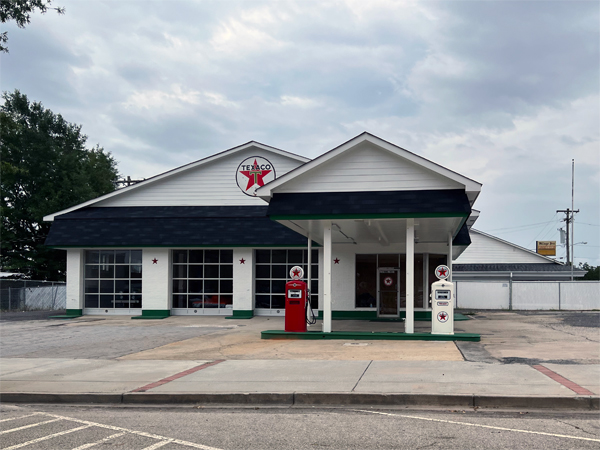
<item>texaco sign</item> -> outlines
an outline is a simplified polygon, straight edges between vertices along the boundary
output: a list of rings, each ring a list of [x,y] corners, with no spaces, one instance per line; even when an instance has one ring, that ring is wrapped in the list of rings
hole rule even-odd
[[[255,196],[256,189],[263,186],[276,178],[275,168],[268,159],[256,156],[245,159],[238,167],[236,173],[236,181],[238,186],[246,195]]]

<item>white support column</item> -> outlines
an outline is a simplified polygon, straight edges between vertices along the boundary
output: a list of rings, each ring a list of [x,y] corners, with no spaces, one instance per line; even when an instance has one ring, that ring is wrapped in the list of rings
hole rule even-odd
[[[84,250],[76,248],[67,250],[67,262],[66,285],[66,310],[83,310],[84,308],[83,294],[84,268]]]
[[[324,256],[323,299],[323,332],[328,333],[332,331],[331,327],[332,315],[332,233],[332,228],[331,221],[326,221],[324,224],[324,238],[323,240]]]
[[[449,233],[448,238],[448,248],[447,265],[450,270],[449,276],[448,276],[447,280],[452,283],[452,274],[453,276],[452,269],[453,271],[452,262],[452,246],[453,238],[452,233]]]
[[[415,228],[414,223],[414,219],[407,219],[406,230],[406,278],[405,276],[406,283],[406,306],[405,333],[414,334],[414,232]]]
[[[429,298],[431,286],[431,282],[429,279],[429,253],[425,253],[423,256],[423,306],[426,310],[430,308],[429,302]]]

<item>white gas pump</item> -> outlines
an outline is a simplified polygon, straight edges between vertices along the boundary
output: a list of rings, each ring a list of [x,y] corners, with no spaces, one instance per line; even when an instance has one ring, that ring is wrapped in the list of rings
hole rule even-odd
[[[449,270],[447,266],[439,266],[436,270],[436,276],[441,279],[436,282],[432,283],[431,291],[432,319],[432,334],[449,335],[454,335],[454,301],[455,297],[454,288],[454,284],[445,279],[449,274]]]

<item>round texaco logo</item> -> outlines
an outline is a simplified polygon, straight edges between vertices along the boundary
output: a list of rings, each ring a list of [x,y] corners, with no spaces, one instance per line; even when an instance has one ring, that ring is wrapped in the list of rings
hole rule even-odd
[[[435,270],[435,274],[438,279],[443,280],[441,279],[446,279],[448,278],[450,274],[450,270],[448,266],[444,265],[439,265]]]
[[[448,313],[442,311],[437,314],[437,318],[439,322],[443,323],[447,322],[449,317]]]
[[[386,277],[384,280],[384,285],[388,287],[392,286],[393,282],[393,279],[390,277]]]
[[[299,266],[295,266],[291,268],[290,273],[290,277],[294,280],[299,280],[303,278],[304,274],[303,268]]]
[[[270,161],[265,158],[254,156],[245,159],[238,167],[236,173],[236,182],[241,191],[250,196],[254,196],[256,189],[263,186],[276,178],[275,168]]]

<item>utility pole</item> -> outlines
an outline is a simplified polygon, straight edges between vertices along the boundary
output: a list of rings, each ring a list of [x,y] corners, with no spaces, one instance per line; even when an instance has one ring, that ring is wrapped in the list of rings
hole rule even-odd
[[[570,225],[573,219],[573,214],[578,212],[580,210],[574,211],[568,208],[565,210],[557,210],[556,213],[566,213],[566,218],[562,220],[566,223],[566,259],[567,263],[572,265],[570,247],[570,242],[572,241],[571,230]]]
[[[566,213],[566,218],[562,220],[566,221],[566,245],[567,253],[566,251],[567,261],[571,267],[571,281],[573,281],[574,248],[574,214],[579,212],[579,210],[574,210],[574,158],[572,161],[572,202],[571,209],[567,208],[566,210],[557,210],[557,213]]]

